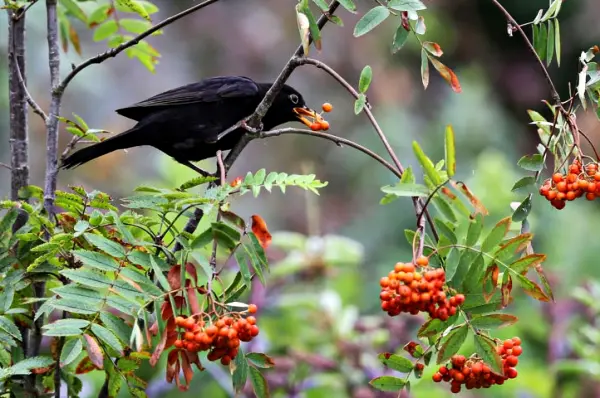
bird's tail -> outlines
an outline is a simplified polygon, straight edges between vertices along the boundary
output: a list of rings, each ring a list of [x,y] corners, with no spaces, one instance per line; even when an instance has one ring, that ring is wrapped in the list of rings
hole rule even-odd
[[[69,169],[77,167],[92,160],[119,149],[124,149],[136,146],[141,144],[134,139],[137,131],[136,127],[135,127],[127,131],[107,139],[101,142],[81,149],[67,157],[62,163],[60,167],[64,169]]]

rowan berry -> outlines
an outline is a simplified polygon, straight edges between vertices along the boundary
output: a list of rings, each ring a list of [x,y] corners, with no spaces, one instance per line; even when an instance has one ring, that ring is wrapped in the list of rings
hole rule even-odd
[[[333,108],[332,104],[328,103],[324,103],[322,106],[322,110],[325,112],[330,112],[334,109]]]

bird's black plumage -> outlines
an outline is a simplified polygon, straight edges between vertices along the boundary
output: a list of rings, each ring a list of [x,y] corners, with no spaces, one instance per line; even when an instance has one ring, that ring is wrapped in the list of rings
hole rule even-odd
[[[199,171],[190,161],[198,161],[215,156],[217,151],[232,149],[244,133],[244,128],[237,129],[218,140],[218,135],[239,121],[251,115],[273,83],[256,83],[250,78],[239,76],[221,76],[210,78],[164,92],[125,108],[117,109],[117,113],[138,122],[133,128],[103,141],[75,152],[63,161],[62,168],[72,168],[116,150],[146,145],[151,146],[165,153],[180,163]],[[314,115],[314,111],[307,108],[302,95],[290,86],[285,85],[262,120],[265,131],[287,122],[300,121],[309,126],[309,120],[302,116]]]

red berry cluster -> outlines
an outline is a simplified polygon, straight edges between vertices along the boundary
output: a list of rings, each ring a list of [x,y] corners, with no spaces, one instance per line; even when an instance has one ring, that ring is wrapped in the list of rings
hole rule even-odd
[[[394,269],[385,277],[381,278],[380,283],[382,290],[380,294],[381,308],[391,316],[396,316],[403,312],[415,315],[421,312],[428,312],[431,317],[444,321],[455,314],[458,306],[464,302],[464,295],[458,294],[448,299],[444,291],[445,273],[442,268],[417,270],[414,263],[397,263]],[[419,267],[427,267],[428,261],[426,257],[419,257],[416,262]]]
[[[191,352],[208,351],[207,359],[211,361],[215,361],[220,359],[221,364],[228,365],[235,358],[238,353],[240,342],[246,342],[250,341],[259,334],[259,329],[256,323],[256,318],[253,316],[242,317],[240,313],[233,313],[221,317],[213,324],[210,318],[206,321],[201,318],[197,320],[193,316],[185,318],[180,316],[175,318],[175,325],[184,330],[180,332],[179,338],[174,342],[174,346],[179,349],[183,349]],[[248,308],[248,313],[255,313],[257,309],[256,305],[250,304]]]
[[[588,201],[600,197],[600,172],[598,169],[598,163],[593,162],[589,163],[582,167],[580,160],[575,160],[569,167],[568,174],[564,175],[557,172],[550,178],[546,179],[540,188],[539,192],[543,196],[550,202],[552,206],[559,210],[564,208],[567,201],[571,201],[584,195]]]
[[[505,341],[497,347],[497,352],[501,356],[503,365],[504,375],[500,375],[493,372],[490,367],[477,357],[466,358],[462,355],[454,355],[451,359],[451,366],[441,366],[438,371],[432,377],[433,381],[437,383],[444,381],[450,383],[452,393],[460,393],[463,384],[467,390],[473,389],[488,388],[494,385],[502,385],[506,380],[516,378],[518,373],[515,368],[518,363],[518,356],[522,353],[521,340],[517,337]]]

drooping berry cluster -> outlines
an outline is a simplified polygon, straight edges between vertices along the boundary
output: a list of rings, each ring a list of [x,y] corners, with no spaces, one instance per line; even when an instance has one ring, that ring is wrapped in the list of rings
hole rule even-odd
[[[569,167],[568,173],[565,175],[557,172],[550,178],[546,179],[540,188],[539,192],[543,196],[550,202],[552,206],[559,210],[565,207],[567,201],[571,201],[583,196],[588,200],[593,200],[600,196],[600,173],[597,162],[591,162],[583,166],[579,160],[575,160]]]
[[[397,263],[394,269],[385,277],[381,278],[380,283],[382,290],[380,294],[381,308],[391,316],[396,316],[403,312],[415,315],[421,312],[427,312],[433,318],[437,318],[444,321],[455,314],[458,308],[465,300],[463,294],[458,294],[448,299],[444,291],[445,273],[442,268],[435,269],[427,268],[428,262],[427,257],[420,257],[417,261],[417,265],[424,268],[419,269],[412,263]]]
[[[501,356],[504,376],[493,372],[490,367],[479,358],[475,356],[467,359],[462,355],[454,355],[451,359],[449,366],[441,366],[438,371],[432,377],[433,381],[437,383],[444,381],[450,383],[450,391],[453,393],[460,393],[463,384],[467,390],[473,389],[488,388],[494,385],[502,385],[506,380],[516,378],[518,373],[515,368],[518,363],[518,356],[522,353],[521,340],[517,337],[505,341],[497,347],[497,352]]]
[[[315,120],[312,122],[310,126],[311,130],[316,131],[324,130],[324,131],[328,130],[330,126],[328,122],[322,118],[320,114],[315,114],[313,118]],[[330,112],[333,110],[333,106],[329,103],[324,103],[322,106],[323,112]]]
[[[210,317],[186,317],[188,318],[180,317],[175,318],[175,325],[181,328],[179,338],[174,341],[174,346],[179,349],[183,349],[191,352],[208,351],[207,359],[211,361],[220,360],[221,364],[228,365],[235,358],[238,353],[240,342],[246,342],[250,341],[259,334],[259,329],[256,323],[256,318],[253,316],[242,317],[242,313],[231,313],[220,318],[213,323]],[[255,305],[249,304],[248,313],[255,313],[257,309]]]

